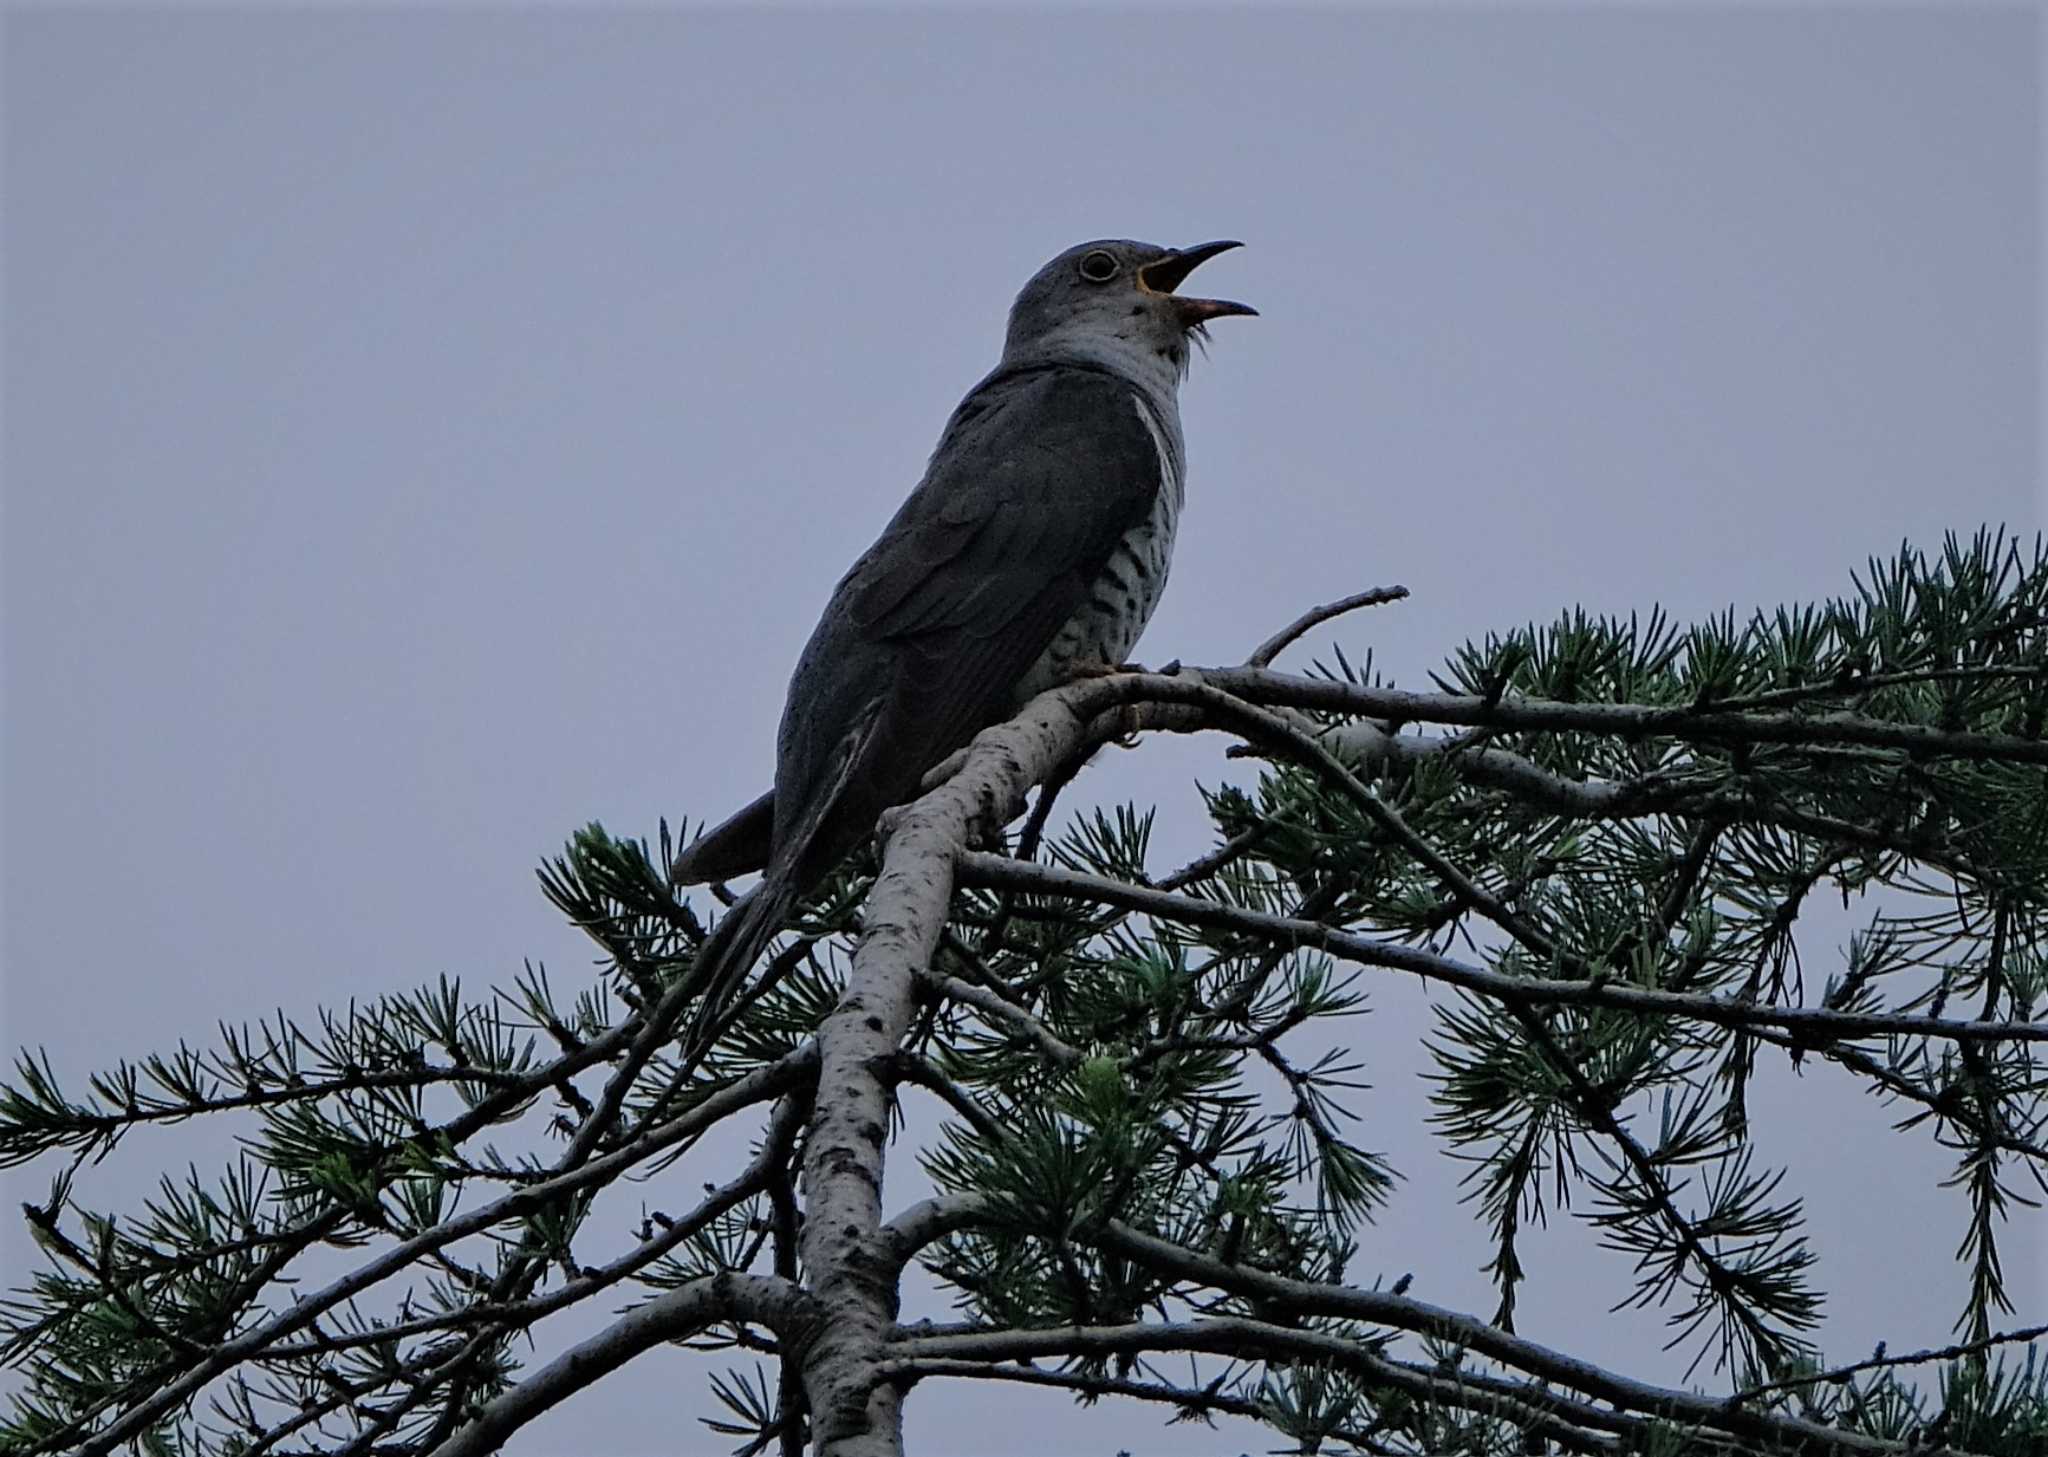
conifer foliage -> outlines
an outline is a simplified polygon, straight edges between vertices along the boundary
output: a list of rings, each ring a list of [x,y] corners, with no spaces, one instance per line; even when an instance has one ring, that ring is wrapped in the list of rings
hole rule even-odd
[[[2048,1452],[2048,1374],[2015,1260],[2048,1182],[2048,554],[1994,532],[1872,564],[1838,600],[1692,625],[1568,615],[1460,649],[1427,691],[1392,687],[1340,652],[1310,672],[1276,671],[1274,658],[1340,613],[1401,595],[1378,591],[1307,613],[1236,667],[1123,673],[1060,688],[980,738],[804,906],[702,1053],[683,1053],[694,954],[721,902],[671,885],[669,827],[647,844],[589,826],[541,871],[544,892],[595,944],[599,974],[572,983],[537,966],[483,996],[449,980],[364,1005],[235,1025],[68,1086],[32,1051],[0,1092],[0,1163],[47,1168],[47,1196],[22,1210],[41,1256],[0,1310],[0,1356],[15,1369],[1,1452],[482,1454],[634,1359],[691,1366],[677,1409],[737,1453],[895,1454],[920,1383],[983,1379],[1156,1404],[1167,1422],[1259,1421],[1278,1450],[1333,1453]],[[1923,1235],[1953,1301],[1876,1353],[1822,1351],[1826,1295],[1802,1210],[1800,1172],[1765,1161],[1752,1122],[1800,1115],[1751,1097],[1760,1066],[1782,1058],[1869,1091],[1869,1116],[1941,1151],[1958,1221]],[[1360,1014],[1389,978],[1429,987],[1432,1134],[1468,1171],[1462,1208],[1487,1234],[1492,1305],[1462,1312],[1422,1300],[1371,1231],[1403,1175],[1366,1138],[1376,1038],[1418,1035]],[[1601,1366],[1518,1333],[1535,1218],[1584,1220],[1692,1365],[1680,1384]],[[1203,793],[1214,845],[1178,869],[1161,862],[1146,811],[1062,808],[1061,789],[1110,744],[1220,731],[1254,770]],[[224,1172],[171,1174],[140,1210],[95,1205],[93,1167],[171,1123],[233,1119],[245,1152]],[[1826,903],[1862,918],[1845,950],[1801,932]],[[606,1314],[600,1334],[568,1344],[549,1323],[572,1306]],[[898,1136],[913,1101],[942,1117],[922,1147]]]

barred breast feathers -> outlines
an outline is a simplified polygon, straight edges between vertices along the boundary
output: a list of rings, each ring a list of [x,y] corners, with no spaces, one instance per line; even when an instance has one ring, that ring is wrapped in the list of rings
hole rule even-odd
[[[1184,476],[1176,411],[1163,411],[1144,389],[1134,389],[1131,404],[1152,438],[1161,463],[1161,488],[1146,519],[1127,532],[1112,551],[1090,593],[1018,684],[1017,703],[1068,680],[1077,664],[1119,664],[1128,660],[1162,597],[1170,565],[1179,514],[1184,501]]]

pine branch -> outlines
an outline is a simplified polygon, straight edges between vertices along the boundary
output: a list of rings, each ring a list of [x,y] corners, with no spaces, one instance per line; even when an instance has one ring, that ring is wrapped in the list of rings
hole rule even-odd
[[[1113,1220],[1099,1232],[1104,1245],[1171,1276],[1242,1296],[1298,1317],[1332,1316],[1424,1334],[1615,1407],[1747,1438],[1847,1452],[1895,1452],[1903,1446],[1847,1434],[1804,1421],[1730,1409],[1725,1400],[1636,1381],[1514,1335],[1479,1320],[1400,1295],[1296,1280],[1240,1265],[1230,1265]]]
[[[896,1381],[918,1375],[922,1362],[997,1362],[1124,1355],[1174,1351],[1316,1361],[1357,1373],[1367,1387],[1494,1415],[1533,1435],[1561,1441],[1574,1450],[1617,1450],[1593,1434],[1607,1432],[1640,1440],[1658,1423],[1677,1423],[1774,1447],[1850,1454],[1895,1454],[1907,1451],[1906,1445],[1865,1437],[1799,1419],[1738,1409],[1692,1393],[1607,1380],[1613,1411],[1529,1381],[1506,1381],[1455,1365],[1426,1367],[1389,1359],[1361,1340],[1234,1315],[1182,1321],[924,1335],[908,1332],[894,1340],[877,1378]],[[1919,1448],[1931,1455],[1947,1449]]]
[[[1888,1355],[1881,1345],[1875,1355],[1860,1361],[1746,1386],[1726,1399],[1732,1404],[1749,1402],[1776,1392],[1844,1383],[1862,1373],[1980,1356],[1997,1348],[2036,1341],[2048,1336],[2048,1323],[1988,1335],[1944,1346]]]
[[[565,1015],[533,970],[506,1007],[465,1007],[452,983],[298,1027],[223,1028],[224,1052],[178,1051],[102,1075],[79,1103],[32,1057],[0,1099],[0,1158],[102,1153],[130,1129],[212,1112],[254,1111],[264,1134],[223,1188],[166,1184],[143,1218],[117,1223],[73,1202],[70,1170],[30,1216],[51,1267],[10,1311],[11,1351],[37,1374],[8,1431],[27,1453],[115,1448],[380,1456],[494,1448],[532,1416],[658,1342],[762,1352],[779,1370],[714,1381],[747,1456],[898,1457],[903,1400],[923,1376],[994,1378],[1259,1420],[1305,1452],[1342,1441],[1362,1450],[1789,1451],[2007,1450],[2048,1428],[2048,1390],[2035,1363],[1989,1358],[2044,1331],[1990,1332],[2015,1169],[2048,1191],[2039,1055],[2048,968],[2048,555],[1985,536],[1873,566],[1852,599],[1694,626],[1567,617],[1462,648],[1430,694],[1395,691],[1345,657],[1307,676],[1271,672],[1270,658],[1367,594],[1305,614],[1234,669],[1120,673],[1063,687],[953,756],[886,828],[881,875],[862,910],[866,857],[831,882],[699,1055],[671,1050],[703,930],[655,856],[592,825],[542,875],[547,894],[603,948],[605,977]],[[1797,1204],[1752,1165],[1741,1095],[1757,1047],[1824,1056],[1960,1155],[1970,1209],[1968,1339],[1946,1348],[1810,1371],[1793,1332],[1812,1314]],[[1473,1172],[1494,1248],[1495,1324],[1349,1281],[1353,1234],[1392,1172],[1344,1139],[1360,1088],[1339,1055],[1301,1061],[1283,1038],[1362,1008],[1360,966],[1441,982],[1437,1121]],[[1589,1185],[1606,1243],[1638,1258],[1639,1299],[1719,1329],[1770,1376],[1721,1397],[1642,1384],[1515,1335],[1520,1223],[1554,1176],[1560,1200]],[[1063,785],[1100,746],[1140,733],[1223,729],[1271,762],[1255,789],[1206,793],[1217,844],[1161,881],[1148,875],[1149,812],[1086,813],[1033,864]],[[584,1215],[625,1176],[658,1173],[713,1126],[773,1098],[767,1138],[737,1174],[598,1257]],[[1809,1005],[1798,934],[1816,893],[1881,888],[1924,899],[1886,907]],[[902,1084],[929,1089],[952,1113],[925,1162],[940,1193],[883,1221],[885,1152]],[[630,1281],[662,1293],[587,1346],[517,1376],[511,1342],[549,1315]],[[566,1146],[546,1161],[463,1147],[553,1093]],[[921,1256],[973,1320],[896,1326],[906,1263]],[[375,1249],[288,1309],[272,1293],[320,1240]],[[1165,1349],[1222,1357],[1213,1379],[1164,1380],[1144,1356]],[[1041,785],[1016,860],[976,853]],[[1937,1414],[1894,1371],[1945,1362]],[[471,1106],[435,1126],[425,1109],[453,1093]],[[832,953],[860,935],[843,987]],[[185,1426],[211,1383],[212,1419]],[[742,1314],[720,1286],[762,1297]]]
[[[432,1457],[487,1457],[523,1425],[652,1347],[682,1338],[721,1321],[747,1321],[781,1331],[793,1330],[813,1317],[801,1292],[779,1277],[752,1276],[727,1272],[685,1285],[633,1310],[602,1332],[562,1353],[486,1406],[473,1419],[432,1449]]]
[[[621,1175],[652,1152],[691,1137],[742,1108],[781,1095],[811,1073],[815,1064],[812,1055],[793,1055],[713,1095],[633,1147],[587,1163],[550,1181],[517,1189],[402,1242],[242,1334],[215,1347],[210,1355],[150,1383],[150,1393],[77,1446],[80,1457],[100,1457],[149,1427],[190,1398],[206,1384],[242,1361],[260,1357],[271,1344],[307,1328],[322,1312],[407,1269],[415,1259],[455,1241],[541,1207],[559,1197]],[[56,1450],[45,1442],[30,1451]]]
[[[1498,973],[1404,944],[1365,937],[1318,922],[1275,916],[1216,901],[1202,900],[971,850],[959,858],[961,885],[1106,904],[1192,926],[1223,930],[1299,949],[1314,949],[1360,965],[1403,971],[1515,1005],[1589,1007],[1688,1018],[1728,1028],[1780,1028],[1808,1050],[1888,1036],[1917,1036],[1961,1043],[2048,1042],[2048,1022],[1988,1022],[1907,1014],[1838,1012],[1822,1008],[1768,1006],[1706,994],[1668,992],[1605,979],[1553,980]]]
[[[1850,712],[1815,714],[1627,703],[1591,703],[1505,697],[1491,702],[1479,695],[1431,694],[1339,682],[1294,678],[1272,670],[1240,669],[1183,669],[1183,673],[1252,704],[1390,720],[1547,733],[1580,732],[1628,740],[1661,737],[1701,745],[1846,745],[1896,751],[1924,760],[1946,759],[2048,766],[2048,740],[1891,721]]]

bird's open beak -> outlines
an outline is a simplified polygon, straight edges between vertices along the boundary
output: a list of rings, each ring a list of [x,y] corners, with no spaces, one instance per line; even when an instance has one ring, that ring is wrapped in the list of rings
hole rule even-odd
[[[1196,267],[1212,257],[1243,245],[1237,241],[1223,240],[1173,252],[1138,270],[1139,285],[1149,291],[1170,295]],[[1235,315],[1255,316],[1257,311],[1247,305],[1227,300],[1175,297],[1174,301],[1185,327],[1192,327],[1218,317]]]

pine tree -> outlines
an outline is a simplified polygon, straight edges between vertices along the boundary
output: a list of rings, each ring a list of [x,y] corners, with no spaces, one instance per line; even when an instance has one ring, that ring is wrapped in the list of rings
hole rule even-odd
[[[297,1023],[281,1018],[110,1069],[74,1094],[32,1053],[0,1095],[0,1163],[53,1165],[48,1197],[24,1210],[44,1261],[5,1307],[0,1350],[20,1376],[0,1440],[6,1453],[487,1453],[541,1413],[664,1342],[734,1353],[689,1407],[738,1453],[899,1454],[902,1408],[925,1380],[997,1380],[1158,1403],[1173,1421],[1249,1417],[1299,1452],[2048,1452],[2042,1311],[2016,1311],[2002,1251],[2048,1187],[2048,1021],[2048,553],[1989,533],[1873,564],[1840,600],[1694,625],[1570,616],[1466,645],[1425,692],[1396,689],[1341,654],[1308,675],[1274,670],[1277,654],[1338,614],[1401,594],[1373,592],[1304,615],[1235,668],[1126,673],[1060,688],[980,738],[807,903],[701,1055],[683,1055],[678,998],[716,905],[678,892],[667,825],[650,844],[588,827],[542,870],[544,892],[597,946],[601,974],[566,991],[539,966],[481,999],[451,981]],[[1760,1060],[1785,1056],[1855,1081],[1881,1100],[1901,1139],[1932,1140],[1950,1160],[1966,1223],[1926,1233],[1928,1261],[1957,1268],[1946,1344],[1828,1364],[1814,1341],[1824,1305],[1795,1182],[1756,1156],[1748,1095]],[[1361,1237],[1400,1176],[1357,1133],[1380,1025],[1357,1014],[1389,977],[1427,982],[1434,1132],[1469,1168],[1467,1212],[1489,1232],[1494,1309],[1449,1311],[1361,1268]],[[1516,1333],[1528,1221],[1564,1210],[1590,1223],[1695,1364],[1684,1387],[1609,1370]],[[1255,786],[1203,790],[1214,848],[1166,874],[1137,809],[1087,810],[1053,833],[1062,787],[1107,744],[1219,729],[1260,765]],[[247,1152],[220,1176],[170,1176],[140,1212],[101,1212],[83,1194],[90,1165],[134,1134],[201,1115],[243,1119]],[[1801,916],[1831,894],[1874,909],[1839,964],[1814,977]],[[582,1304],[628,1312],[566,1350],[546,1318]],[[908,1101],[934,1099],[946,1122],[921,1150],[893,1136]],[[707,1132],[737,1125],[756,1137],[739,1168],[694,1157]],[[935,1276],[954,1309],[899,1310],[912,1263]],[[916,1157],[938,1194],[892,1200],[888,1173]],[[683,1198],[624,1227],[594,1213]]]

